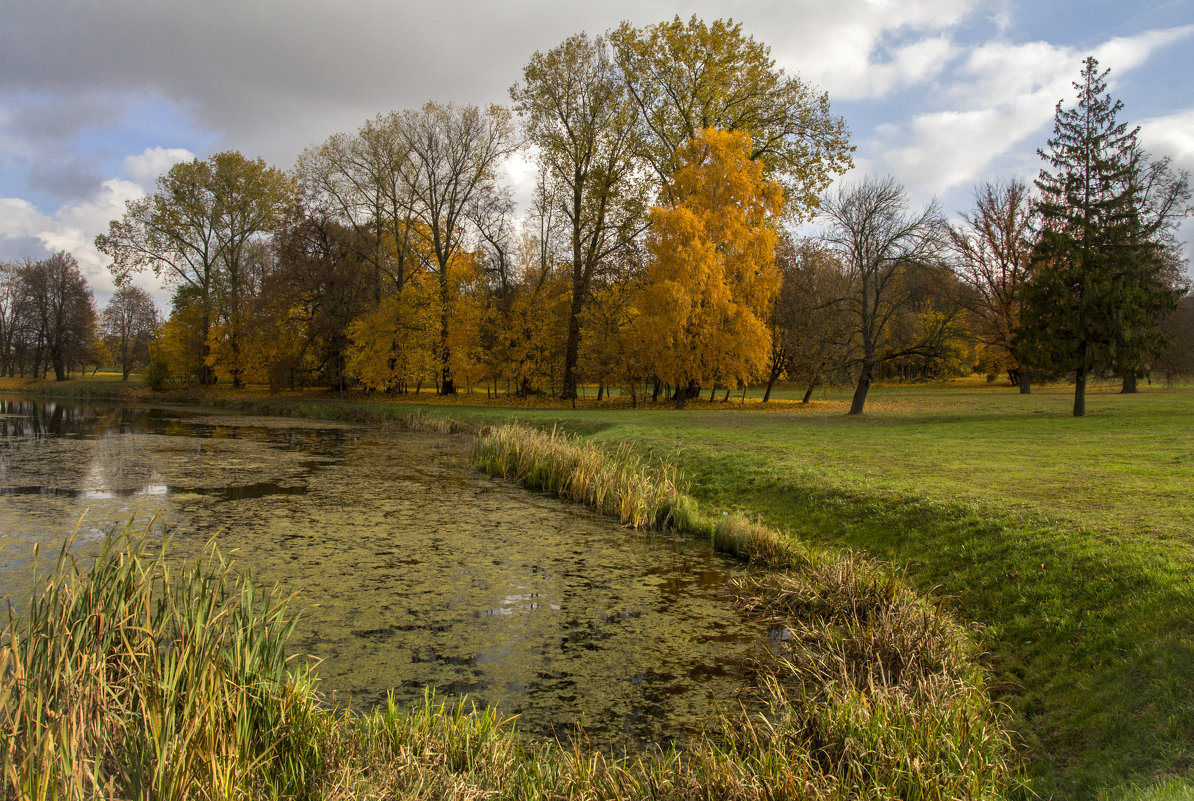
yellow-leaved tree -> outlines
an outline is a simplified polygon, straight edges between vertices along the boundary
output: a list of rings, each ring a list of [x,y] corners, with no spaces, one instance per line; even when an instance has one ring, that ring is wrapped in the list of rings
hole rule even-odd
[[[645,363],[659,377],[676,385],[676,408],[682,408],[689,389],[707,382],[725,385],[757,377],[766,364],[771,345],[767,311],[779,288],[779,276],[775,263],[775,219],[783,212],[782,186],[764,177],[762,165],[750,159],[751,141],[747,133],[708,129],[677,149],[677,169],[663,194],[668,205],[652,208],[647,245],[649,256],[642,298],[639,332]]]

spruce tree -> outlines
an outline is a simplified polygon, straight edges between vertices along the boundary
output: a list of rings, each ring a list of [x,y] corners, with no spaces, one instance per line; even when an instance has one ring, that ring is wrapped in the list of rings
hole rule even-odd
[[[1037,179],[1041,228],[1033,254],[1033,279],[1026,288],[1020,335],[1036,366],[1055,373],[1075,374],[1074,416],[1085,416],[1085,381],[1094,372],[1125,368],[1135,375],[1162,344],[1157,332],[1165,311],[1177,300],[1169,267],[1172,250],[1162,241],[1184,192],[1188,200],[1185,175],[1174,176],[1165,162],[1160,162],[1179,203],[1158,221],[1145,192],[1151,167],[1137,142],[1138,130],[1116,120],[1123,103],[1112,99],[1105,88],[1108,71],[1099,72],[1097,60],[1087,57],[1077,89],[1077,106],[1066,109],[1059,101],[1048,149],[1037,152],[1048,164]]]

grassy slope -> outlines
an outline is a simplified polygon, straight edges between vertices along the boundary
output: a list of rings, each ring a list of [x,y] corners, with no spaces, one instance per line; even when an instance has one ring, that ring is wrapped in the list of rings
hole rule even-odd
[[[1094,390],[1085,420],[1069,418],[1070,390],[1059,386],[1025,397],[1001,387],[969,386],[875,389],[863,418],[846,417],[844,393],[808,407],[767,413],[733,411],[734,404],[692,402],[687,412],[656,411],[452,409],[452,416],[562,424],[602,442],[628,441],[662,456],[677,457],[699,500],[721,509],[742,509],[809,541],[856,548],[905,566],[912,583],[945,596],[961,617],[979,624],[999,691],[1018,716],[1041,795],[1086,799],[1100,790],[1116,798],[1127,783],[1147,784],[1162,773],[1189,774],[1194,760],[1194,434],[1194,391],[1150,389],[1135,397]],[[1186,798],[1191,786],[1167,784],[1157,797]]]
[[[1194,450],[1194,393],[1157,390],[1130,397],[1108,391],[1092,393],[1088,419],[1070,418],[1068,389],[1058,387],[1023,397],[997,386],[880,388],[863,419],[843,415],[844,398],[801,410],[762,414],[692,403],[688,412],[521,411],[519,418],[564,424],[603,442],[632,441],[644,449],[679,460],[697,498],[720,509],[743,509],[802,538],[859,549],[906,566],[912,583],[946,597],[961,617],[978,623],[1003,700],[1018,714],[1041,794],[1086,799],[1100,790],[1116,797],[1128,782],[1147,783],[1160,773],[1187,772],[1194,757]],[[488,409],[479,416],[510,416]]]

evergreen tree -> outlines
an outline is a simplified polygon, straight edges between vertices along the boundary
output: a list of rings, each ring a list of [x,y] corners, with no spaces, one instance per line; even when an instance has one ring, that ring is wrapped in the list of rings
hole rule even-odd
[[[1036,366],[1058,373],[1075,373],[1074,416],[1085,416],[1085,383],[1090,373],[1125,366],[1134,373],[1162,344],[1156,333],[1161,317],[1176,299],[1165,254],[1168,250],[1162,236],[1174,220],[1172,207],[1159,221],[1144,191],[1150,168],[1138,144],[1137,132],[1115,118],[1123,106],[1106,92],[1107,71],[1099,72],[1097,60],[1087,57],[1077,89],[1077,105],[1070,109],[1057,105],[1053,134],[1046,151],[1037,151],[1050,165],[1037,178],[1041,230],[1033,253],[1033,277],[1026,289],[1020,337]],[[1169,182],[1179,206],[1185,180],[1182,175]]]

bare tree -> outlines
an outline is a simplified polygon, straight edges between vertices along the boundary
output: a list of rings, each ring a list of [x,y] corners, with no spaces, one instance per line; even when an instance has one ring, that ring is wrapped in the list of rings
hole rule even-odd
[[[1016,339],[1022,301],[1022,290],[1029,277],[1034,239],[1035,209],[1026,183],[1014,180],[1006,184],[987,183],[975,189],[975,210],[961,215],[962,225],[950,228],[950,238],[956,258],[956,274],[973,291],[968,306],[979,322],[975,332],[981,344],[1005,354],[1009,379],[1025,394],[1030,393],[1031,371]]]
[[[524,70],[524,83],[512,86],[510,94],[524,119],[528,137],[536,146],[544,179],[557,187],[555,194],[568,227],[571,262],[571,293],[561,397],[575,399],[582,317],[598,270],[612,263],[617,252],[630,246],[645,226],[648,185],[640,176],[642,144],[636,122],[637,108],[614,64],[604,36],[591,40],[584,33],[572,36],[547,53],[536,52]]]
[[[45,259],[38,261],[28,261],[18,269],[30,307],[30,318],[40,347],[44,348],[45,358],[54,369],[56,381],[66,381],[69,366],[81,362],[90,355],[96,338],[97,316],[92,293],[74,257],[64,251],[60,251]]]
[[[908,279],[910,271],[919,267],[941,263],[948,228],[935,200],[918,213],[909,213],[907,192],[894,178],[867,178],[857,184],[842,186],[836,195],[823,200],[821,215],[826,227],[821,239],[837,254],[847,277],[847,292],[837,299],[850,321],[858,378],[849,413],[861,414],[877,366],[886,360],[931,352],[944,330],[937,324],[913,340],[895,339],[890,335],[893,322],[914,299]]]
[[[437,275],[440,293],[440,360],[442,377],[439,391],[443,394],[455,394],[449,340],[452,311],[449,270],[468,233],[467,226],[480,216],[480,209],[503,198],[497,182],[497,168],[516,146],[512,118],[508,109],[496,105],[484,109],[429,103],[419,109],[402,112],[401,130],[408,157],[401,175],[403,189],[410,202],[414,231],[420,239],[426,267]]]
[[[13,262],[0,262],[0,375],[15,376],[19,364],[22,375],[24,370],[24,330],[27,326],[29,314],[29,306],[28,297],[21,279],[20,265]]]
[[[101,330],[112,352],[119,360],[123,381],[127,381],[132,370],[137,363],[144,363],[148,360],[149,348],[158,326],[158,313],[151,296],[143,289],[131,284],[125,284],[117,288],[102,314]]]
[[[772,313],[772,353],[764,402],[769,401],[775,381],[785,374],[790,380],[802,380],[806,388],[802,402],[808,403],[816,387],[828,378],[833,379],[844,370],[850,337],[849,322],[838,301],[844,294],[845,277],[834,252],[814,240],[802,239],[796,242],[789,234],[780,235],[776,250],[776,261],[781,277],[781,288]]]
[[[396,111],[367,120],[355,134],[338,133],[301,154],[295,169],[309,213],[349,226],[357,234],[356,240],[365,245],[359,258],[372,267],[372,292],[375,303],[380,302],[387,280],[400,292],[410,275],[411,199],[401,178],[409,157],[403,131],[404,117]]]

